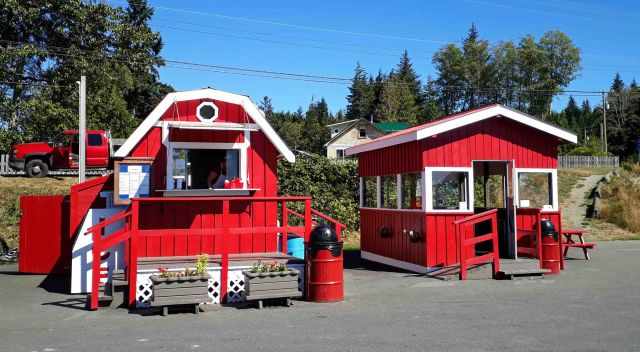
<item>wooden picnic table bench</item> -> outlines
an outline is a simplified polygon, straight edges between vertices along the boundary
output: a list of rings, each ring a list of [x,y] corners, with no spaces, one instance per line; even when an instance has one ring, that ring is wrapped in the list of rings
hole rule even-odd
[[[581,229],[563,229],[562,234],[565,239],[565,242],[563,242],[564,251],[564,255],[566,258],[569,248],[581,248],[583,251],[586,260],[590,260],[589,252],[587,251],[594,249],[596,246],[596,244],[592,242],[585,242],[584,238],[585,230]],[[574,236],[579,238],[577,242],[574,240]]]

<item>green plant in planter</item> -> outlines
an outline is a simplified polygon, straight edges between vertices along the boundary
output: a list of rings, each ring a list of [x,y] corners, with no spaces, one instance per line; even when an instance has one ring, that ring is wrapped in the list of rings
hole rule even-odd
[[[207,254],[203,254],[198,256],[196,261],[195,270],[196,275],[205,275],[207,272],[209,259]]]
[[[259,262],[253,265],[249,271],[249,272],[254,273],[261,273],[278,272],[282,272],[287,271],[287,268],[285,264],[281,263],[274,262],[266,264],[263,263],[259,261]]]

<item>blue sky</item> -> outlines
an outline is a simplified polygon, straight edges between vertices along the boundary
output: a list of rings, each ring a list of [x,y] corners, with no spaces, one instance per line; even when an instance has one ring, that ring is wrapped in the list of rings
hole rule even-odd
[[[432,54],[446,43],[461,41],[472,22],[477,24],[482,38],[494,43],[503,40],[517,40],[529,33],[539,38],[545,31],[557,29],[567,33],[582,52],[582,69],[579,76],[568,89],[583,90],[600,90],[608,88],[615,72],[619,71],[626,82],[637,76],[640,81],[640,47],[637,43],[640,36],[640,2],[629,0],[607,2],[590,0],[511,0],[393,1],[342,1],[328,0],[310,3],[299,1],[238,1],[149,0],[156,10],[151,26],[161,33],[165,45],[162,54],[166,59],[294,73],[351,78],[356,62],[360,62],[370,73],[389,70],[398,62],[401,53],[406,47],[418,73],[424,78],[435,73],[431,63]],[[265,95],[271,96],[276,110],[294,110],[301,106],[305,108],[314,99],[325,98],[334,112],[345,107],[348,85],[286,80],[228,74],[203,70],[183,69],[172,63],[160,70],[161,79],[180,91],[209,86],[250,96],[256,101]],[[561,98],[554,104],[557,109],[566,99]]]

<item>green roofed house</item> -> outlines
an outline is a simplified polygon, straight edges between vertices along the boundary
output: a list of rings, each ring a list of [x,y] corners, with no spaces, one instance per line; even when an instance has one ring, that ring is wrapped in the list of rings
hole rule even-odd
[[[363,143],[379,137],[386,134],[406,129],[410,125],[404,122],[390,121],[374,123],[365,119],[355,119],[332,124],[326,126],[330,131],[331,139],[325,144],[327,157],[331,159],[341,159],[345,157],[344,150],[355,145]]]

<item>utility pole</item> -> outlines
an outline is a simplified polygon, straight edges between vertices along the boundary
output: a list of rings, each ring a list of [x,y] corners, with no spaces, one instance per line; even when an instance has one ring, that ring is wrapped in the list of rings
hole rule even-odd
[[[608,152],[607,129],[607,117],[606,115],[608,102],[607,99],[607,93],[603,91],[602,93],[603,115],[603,141],[602,139],[603,145],[603,150],[606,155]]]
[[[79,176],[79,182],[81,183],[85,181],[86,145],[86,76],[82,74],[79,84],[79,134],[78,138],[79,152],[78,168]]]

